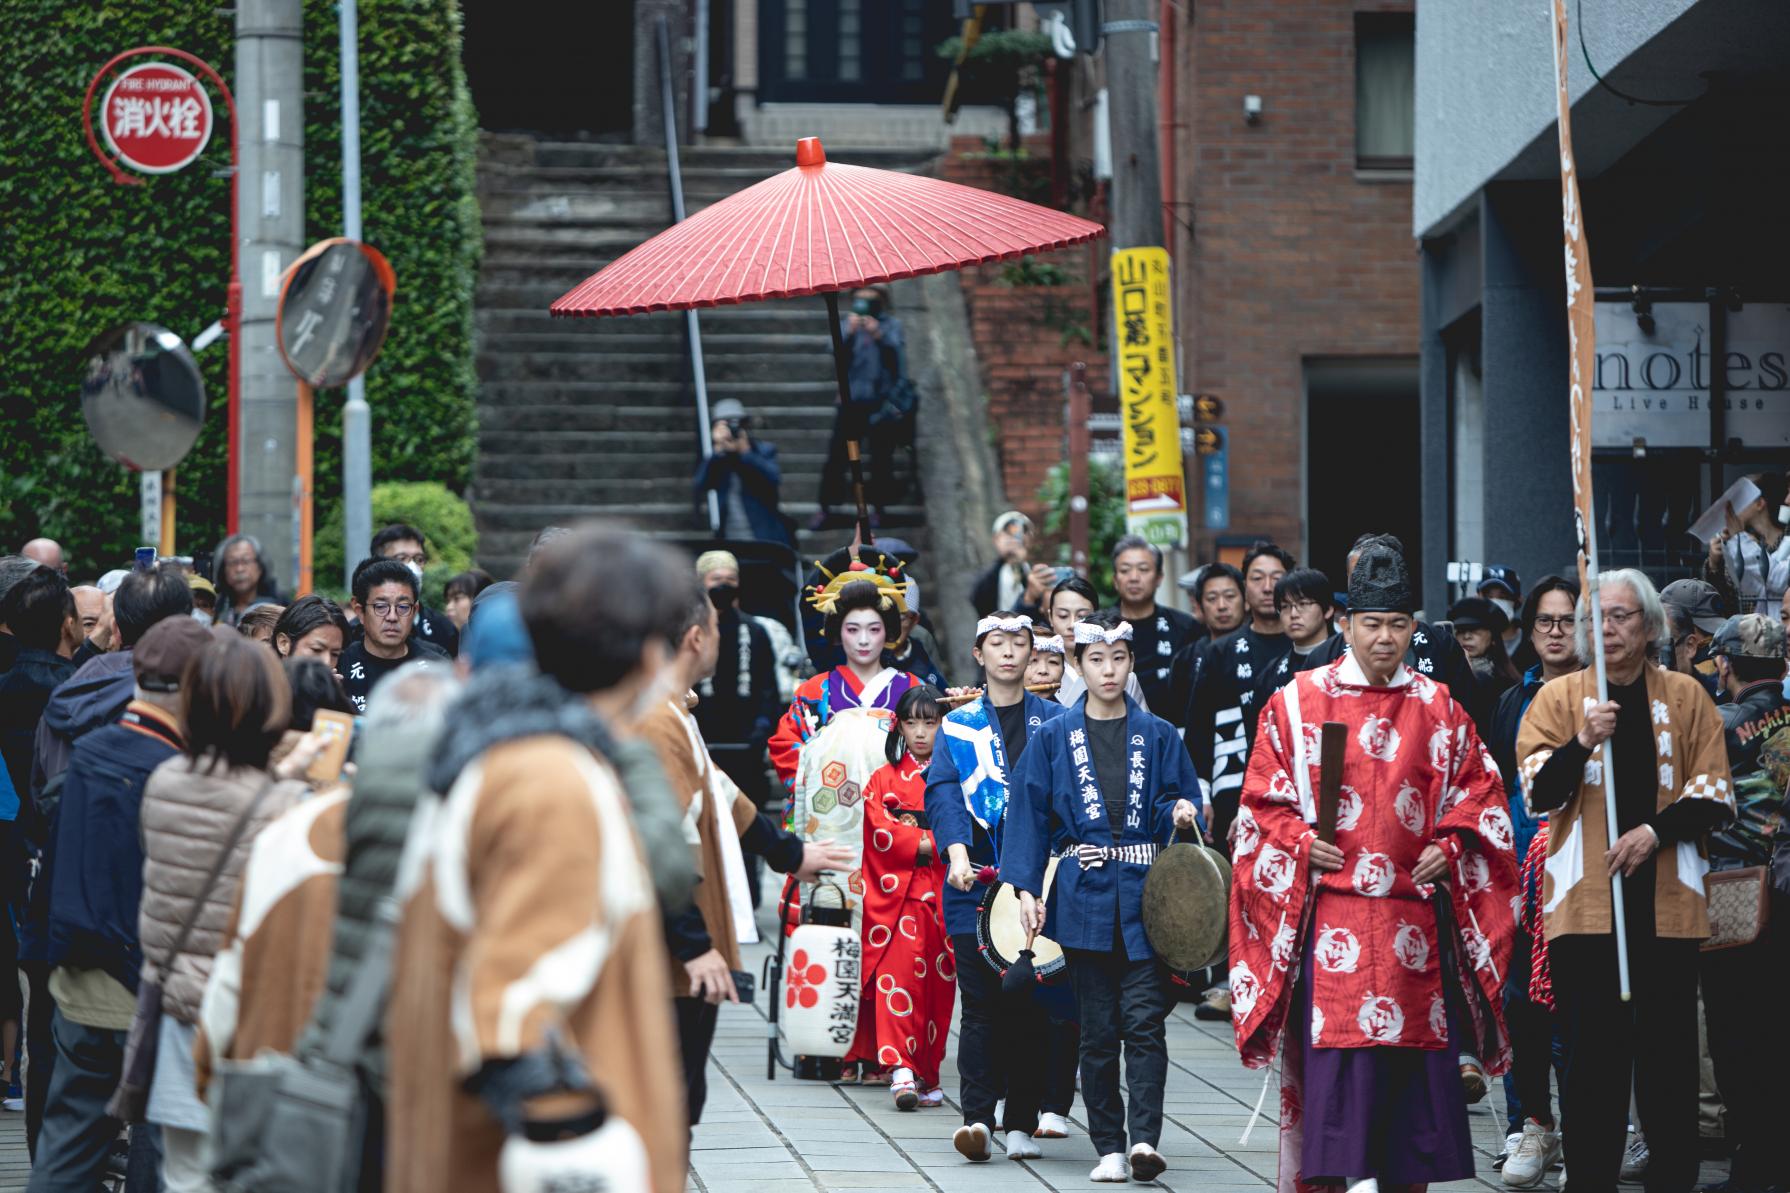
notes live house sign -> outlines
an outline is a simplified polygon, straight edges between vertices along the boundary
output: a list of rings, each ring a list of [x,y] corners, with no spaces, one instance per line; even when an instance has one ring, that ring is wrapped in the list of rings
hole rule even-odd
[[[141,172],[155,174],[175,172],[194,161],[205,148],[213,129],[213,113],[209,95],[196,78],[180,67],[163,61],[133,66],[122,72],[106,91],[101,114],[101,130],[107,144],[125,164]]]
[[[1719,363],[1712,357],[1710,304],[1700,302],[1654,303],[1648,321],[1638,317],[1628,300],[1597,304],[1596,339],[1594,447],[1632,449],[1638,438],[1650,448],[1710,448],[1711,384],[1719,377],[1725,392],[1724,435],[1750,448],[1790,448],[1790,305],[1752,302],[1726,313],[1726,340]]]

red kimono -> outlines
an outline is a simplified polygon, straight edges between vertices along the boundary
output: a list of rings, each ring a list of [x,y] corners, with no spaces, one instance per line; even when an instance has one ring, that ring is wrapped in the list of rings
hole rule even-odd
[[[862,1061],[882,1069],[911,1068],[921,1090],[937,1087],[955,1000],[955,961],[942,916],[941,896],[944,872],[931,831],[925,826],[925,767],[909,757],[875,772],[864,794],[862,995],[858,1033],[847,1061]],[[920,865],[916,859],[922,840],[934,849],[932,864]]]
[[[1446,887],[1455,926],[1453,980],[1468,981],[1469,1029],[1490,1074],[1505,1070],[1510,1052],[1502,1021],[1502,1000],[1518,902],[1512,830],[1502,783],[1466,712],[1433,679],[1402,668],[1389,686],[1371,687],[1351,653],[1336,662],[1298,675],[1263,708],[1233,833],[1233,889],[1230,911],[1231,995],[1237,1044],[1247,1067],[1265,1067],[1283,1046],[1281,1189],[1291,1189],[1299,1172],[1303,1040],[1318,1048],[1443,1049],[1448,1037],[1437,913],[1411,875],[1426,845],[1438,844],[1449,857]],[[1341,871],[1322,875],[1313,891],[1307,853],[1315,834],[1320,725],[1337,720],[1349,728],[1335,838],[1345,857]],[[1294,996],[1303,963],[1311,986],[1311,1015],[1305,1017]]]

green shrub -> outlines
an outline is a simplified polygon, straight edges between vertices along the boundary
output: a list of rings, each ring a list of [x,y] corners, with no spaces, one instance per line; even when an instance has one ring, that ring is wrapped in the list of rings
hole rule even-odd
[[[90,5],[57,0],[12,0],[6,5],[8,49],[0,63],[0,212],[0,329],[0,550],[42,533],[62,541],[78,578],[127,561],[138,537],[137,478],[94,448],[78,407],[78,361],[83,345],[112,324],[134,319],[156,320],[188,339],[222,315],[229,263],[228,121],[216,96],[217,128],[204,156],[180,173],[143,178],[143,186],[117,186],[85,145],[79,102],[96,69],[117,52],[144,43],[178,46],[208,60],[228,81],[234,74],[233,10],[213,4]],[[472,297],[481,238],[474,189],[476,125],[461,65],[457,0],[360,0],[364,237],[388,256],[398,277],[393,326],[381,356],[367,375],[376,481],[428,480],[462,491],[470,476],[475,439]],[[341,232],[337,21],[335,0],[305,0],[306,235],[312,241]],[[177,540],[182,552],[214,545],[224,532],[227,347],[222,339],[199,356],[211,405],[202,436],[178,472]],[[315,486],[319,525],[340,514],[340,391],[325,391],[316,401]]]
[[[424,575],[423,594],[424,602],[439,608],[445,582],[454,575],[471,567],[477,544],[477,533],[468,503],[441,484],[430,482],[395,482],[376,485],[371,492],[374,531],[398,522],[422,530],[429,559]],[[314,572],[319,590],[336,590],[345,575],[344,519],[338,507],[331,520],[318,526],[314,541]]]
[[[1111,557],[1113,544],[1126,533],[1126,510],[1123,468],[1118,459],[1104,456],[1089,456],[1089,467],[1089,571],[1088,578],[1097,591],[1102,607],[1117,604]],[[1057,563],[1070,563],[1070,549],[1067,543],[1069,506],[1069,466],[1066,461],[1052,467],[1038,493],[1044,505],[1044,529],[1047,534],[1065,538],[1058,548]]]

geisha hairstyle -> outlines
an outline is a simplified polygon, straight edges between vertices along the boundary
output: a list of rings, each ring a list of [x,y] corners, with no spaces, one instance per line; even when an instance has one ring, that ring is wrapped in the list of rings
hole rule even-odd
[[[900,726],[904,720],[919,717],[942,719],[944,710],[940,702],[942,696],[938,689],[924,683],[911,686],[898,700],[885,744],[885,755],[891,765],[898,764],[906,754],[906,744]]]
[[[893,597],[887,595],[875,584],[869,581],[853,581],[840,588],[833,608],[826,618],[824,635],[828,641],[837,644],[842,641],[841,632],[844,619],[848,614],[860,610],[874,610],[879,613],[886,630],[888,647],[893,648],[900,643],[902,629],[900,612]]]

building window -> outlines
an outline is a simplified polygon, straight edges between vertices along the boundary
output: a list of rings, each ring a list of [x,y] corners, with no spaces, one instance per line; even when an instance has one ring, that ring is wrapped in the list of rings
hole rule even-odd
[[[784,61],[784,76],[790,80],[801,80],[807,76],[807,0],[785,0]]]
[[[1414,137],[1414,16],[1409,13],[1357,13],[1355,17],[1356,62],[1356,143],[1357,167],[1362,170],[1408,171],[1412,168]]]
[[[838,0],[837,14],[838,28],[838,78],[842,81],[859,82],[862,74],[861,67],[860,48],[862,40],[859,0]]]

